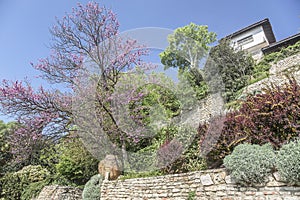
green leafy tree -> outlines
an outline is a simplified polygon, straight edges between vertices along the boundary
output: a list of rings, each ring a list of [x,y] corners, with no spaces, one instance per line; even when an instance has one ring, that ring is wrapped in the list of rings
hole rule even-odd
[[[169,35],[168,39],[169,45],[160,55],[161,63],[165,66],[165,70],[171,67],[179,68],[179,74],[185,77],[190,83],[193,87],[197,93],[198,98],[202,98],[206,96],[207,86],[204,81],[204,76],[203,71],[199,69],[199,65],[204,57],[205,58],[210,49],[209,45],[216,41],[216,33],[208,31],[208,26],[198,25],[191,23],[189,25],[182,27],[176,29],[173,34]]]
[[[208,26],[197,25],[192,23],[188,25],[183,27],[181,27],[176,29],[173,34],[169,35],[168,40],[170,45],[160,55],[161,61],[163,65],[167,68],[171,67],[183,69],[188,68],[197,68],[200,60],[204,57],[207,52],[208,52],[209,48],[208,44],[215,42],[216,38],[216,34],[208,31]]]
[[[225,89],[224,98],[227,102],[235,100],[239,95],[239,91],[247,85],[252,76],[254,72],[254,60],[250,55],[243,51],[236,51],[230,46],[229,41],[224,39],[225,40],[221,40],[219,44],[211,49],[210,54],[211,59],[216,63],[216,70],[209,69],[211,72],[217,70],[216,72],[221,76]]]

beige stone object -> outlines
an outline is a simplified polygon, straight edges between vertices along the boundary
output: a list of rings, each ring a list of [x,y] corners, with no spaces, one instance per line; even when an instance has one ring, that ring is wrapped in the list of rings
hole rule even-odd
[[[116,180],[121,174],[122,170],[121,166],[121,162],[118,158],[117,156],[113,155],[106,155],[106,156],[103,160],[99,162],[98,166],[98,170],[99,174],[100,174],[107,179],[112,180]]]

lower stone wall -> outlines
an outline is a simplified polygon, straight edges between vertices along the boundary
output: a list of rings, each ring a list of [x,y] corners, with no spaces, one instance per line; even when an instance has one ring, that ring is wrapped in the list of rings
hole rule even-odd
[[[300,187],[289,186],[285,183],[280,181],[279,177],[276,173],[269,177],[269,181],[266,185],[262,186],[243,187],[235,183],[227,173],[225,169],[201,171],[188,173],[162,176],[157,177],[132,179],[111,181],[104,181],[101,188],[101,200],[130,199],[139,200],[150,200],[154,199],[161,200],[183,200],[192,199],[199,200],[203,199],[222,200],[242,200],[251,199],[267,200],[271,199],[276,200],[295,200],[300,199]]]
[[[82,190],[77,188],[65,186],[52,185],[54,186],[47,186],[43,188],[38,197],[33,200],[82,200]]]

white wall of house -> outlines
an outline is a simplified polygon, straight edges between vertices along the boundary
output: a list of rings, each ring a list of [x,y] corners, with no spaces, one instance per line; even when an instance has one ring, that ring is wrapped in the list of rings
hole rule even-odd
[[[235,49],[240,50],[244,50],[248,51],[252,55],[254,59],[260,59],[263,54],[261,50],[261,48],[262,48],[269,45],[264,31],[262,26],[258,26],[243,33],[238,35],[231,38],[231,44]]]

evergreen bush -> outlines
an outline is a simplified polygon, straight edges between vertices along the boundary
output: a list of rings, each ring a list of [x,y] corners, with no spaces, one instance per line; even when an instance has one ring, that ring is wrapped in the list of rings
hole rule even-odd
[[[83,200],[100,200],[100,189],[103,179],[103,177],[99,174],[92,176],[89,181],[85,184],[82,195]]]
[[[34,191],[36,192],[29,194],[25,192],[27,188],[30,184],[40,182],[46,180],[50,175],[50,173],[44,168],[43,168],[39,165],[35,166],[31,165],[27,166],[26,166],[19,171],[13,173],[9,173],[5,174],[1,181],[2,188],[1,197],[7,200],[26,199],[30,199],[40,191]],[[26,197],[22,197],[22,192],[26,193]],[[38,188],[41,189],[43,188]]]
[[[231,172],[231,177],[238,183],[245,185],[251,184],[264,183],[266,179],[272,172],[274,168],[275,162],[275,153],[272,148],[271,144],[266,144],[262,146],[257,145],[245,144],[241,144],[236,147],[231,155],[226,156],[224,159],[224,164],[227,169]]]
[[[297,141],[288,143],[288,144],[283,145],[279,151],[278,152],[276,162],[276,168],[278,171],[283,180],[288,182],[289,183],[293,184],[300,183],[300,140]]]

